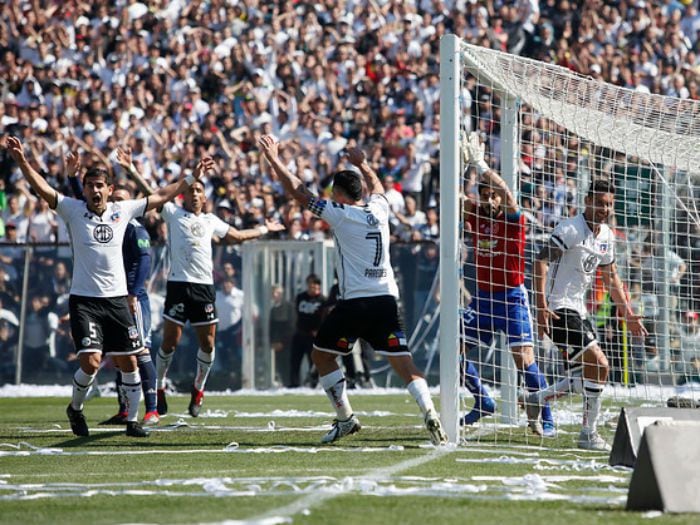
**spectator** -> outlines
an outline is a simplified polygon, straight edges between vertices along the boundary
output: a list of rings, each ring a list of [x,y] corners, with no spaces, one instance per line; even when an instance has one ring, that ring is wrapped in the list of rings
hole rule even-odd
[[[241,322],[242,316],[244,295],[242,290],[236,286],[235,278],[227,277],[221,282],[221,288],[216,291],[215,305],[219,320],[217,327],[216,347],[217,357],[222,369],[229,372],[234,372],[240,370],[242,355],[242,327]]]
[[[295,309],[293,304],[284,298],[284,289],[278,285],[273,285],[272,292],[269,330],[272,349],[275,354],[276,375],[276,381],[280,384],[287,386],[291,386],[290,369],[291,359],[290,348],[295,322]]]
[[[309,370],[309,375],[306,381],[311,387],[315,387],[317,380],[312,369],[311,352],[313,348],[313,343],[323,319],[323,306],[327,299],[321,292],[321,279],[313,273],[306,277],[306,290],[298,294],[295,299],[295,306],[296,328],[292,340],[290,370],[290,379],[289,386],[298,388],[302,384],[300,379],[301,369],[304,358],[306,358]]]

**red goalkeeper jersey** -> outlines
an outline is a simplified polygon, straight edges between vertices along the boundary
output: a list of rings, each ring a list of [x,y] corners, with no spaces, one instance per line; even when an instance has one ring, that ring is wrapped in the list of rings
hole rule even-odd
[[[510,215],[501,210],[495,218],[488,217],[480,213],[478,208],[466,216],[466,222],[471,225],[477,269],[477,287],[483,291],[497,291],[517,287],[524,283],[525,259],[524,261],[526,222],[526,217],[520,212]]]

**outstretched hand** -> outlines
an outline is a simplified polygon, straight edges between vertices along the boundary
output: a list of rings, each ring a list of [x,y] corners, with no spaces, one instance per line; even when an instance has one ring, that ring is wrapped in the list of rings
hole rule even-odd
[[[275,220],[267,219],[265,219],[265,226],[269,231],[270,232],[277,232],[282,231],[286,229],[284,225]]]
[[[5,147],[13,159],[14,161],[18,163],[24,159],[24,151],[23,146],[19,139],[13,136],[6,138]]]
[[[278,149],[279,145],[271,135],[264,135],[258,140],[258,145],[261,151],[267,159],[269,161],[277,158],[278,154]]]
[[[128,146],[117,148],[116,157],[118,164],[128,172],[130,168],[132,163],[132,149]]]
[[[465,161],[471,164],[476,165],[484,162],[485,156],[485,145],[480,140],[479,133],[474,131],[469,133],[465,140],[463,139],[462,143]]]
[[[366,156],[363,150],[357,147],[351,147],[346,150],[348,160],[353,166],[360,167],[362,163],[366,161]]]
[[[205,173],[211,171],[215,169],[216,164],[212,157],[205,156],[198,162],[195,168],[193,175],[197,180]]]
[[[65,156],[64,162],[66,170],[66,175],[69,177],[75,177],[79,171],[81,167],[81,157],[77,152],[71,151]]]

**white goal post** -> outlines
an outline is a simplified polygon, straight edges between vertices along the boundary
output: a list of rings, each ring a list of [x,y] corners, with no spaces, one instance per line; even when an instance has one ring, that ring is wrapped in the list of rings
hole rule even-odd
[[[589,299],[591,315],[598,324],[599,339],[612,333],[609,359],[615,374],[605,392],[619,400],[633,397],[661,404],[670,395],[689,390],[689,396],[698,399],[698,388],[692,387],[695,374],[700,378],[700,327],[693,324],[699,305],[700,281],[694,256],[700,255],[700,223],[695,192],[700,174],[700,103],[614,86],[555,65],[464,43],[452,34],[441,38],[440,173],[440,303],[440,374],[442,419],[451,443],[460,440],[459,418],[469,409],[471,396],[465,395],[466,406],[461,406],[459,377],[460,309],[466,307],[462,269],[469,266],[470,244],[463,227],[461,195],[475,193],[475,174],[461,163],[460,134],[478,131],[487,145],[487,161],[507,182],[528,218],[526,284],[531,294],[531,264],[535,251],[559,220],[583,211],[583,199],[591,181],[607,177],[616,187],[616,210],[611,224],[618,238],[615,247],[616,262],[634,305],[653,329],[652,344],[629,337],[623,325],[608,311],[606,291],[596,284]],[[515,428],[520,416],[517,409],[518,374],[507,350],[486,352],[489,362],[478,362],[498,398],[498,417],[488,420]],[[562,371],[555,352],[538,340],[536,348],[541,368],[551,381]],[[496,340],[495,347],[505,349],[503,341]]]

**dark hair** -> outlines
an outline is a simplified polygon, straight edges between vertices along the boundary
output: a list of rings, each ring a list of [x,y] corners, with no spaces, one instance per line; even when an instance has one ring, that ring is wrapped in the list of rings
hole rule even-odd
[[[338,172],[334,175],[333,182],[334,187],[341,189],[350,199],[357,201],[362,198],[362,185],[359,174],[351,170],[343,170]]]
[[[613,183],[608,180],[604,179],[597,179],[591,183],[588,193],[588,197],[591,197],[595,194],[605,193],[609,193],[614,194],[615,190]]]
[[[123,190],[121,191],[126,191],[130,197],[134,197],[131,189],[127,185],[121,184],[117,184],[114,189],[114,191]]]
[[[110,174],[106,169],[98,167],[93,167],[88,169],[84,175],[83,180],[84,181],[89,178],[97,178],[101,177],[105,179],[106,184],[111,185],[112,183],[112,178]]]
[[[316,274],[312,273],[307,276],[306,280],[307,284],[316,284],[320,285],[321,284],[321,280]]]

